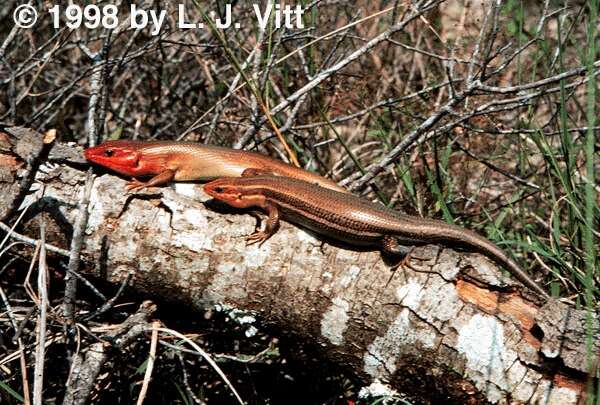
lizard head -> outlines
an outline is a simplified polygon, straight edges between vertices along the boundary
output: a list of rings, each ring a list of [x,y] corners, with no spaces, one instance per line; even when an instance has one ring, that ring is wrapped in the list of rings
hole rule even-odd
[[[89,148],[85,150],[84,155],[87,160],[99,165],[115,171],[121,174],[133,176],[147,174],[142,171],[142,165],[140,165],[140,159],[142,155],[139,149],[139,142],[131,141],[117,140],[119,141],[107,141],[98,146]]]
[[[244,178],[220,178],[204,185],[204,190],[208,195],[217,200],[224,202],[233,207],[238,208],[260,207],[264,205],[265,201],[265,197],[259,193],[253,193],[251,190],[244,187]]]

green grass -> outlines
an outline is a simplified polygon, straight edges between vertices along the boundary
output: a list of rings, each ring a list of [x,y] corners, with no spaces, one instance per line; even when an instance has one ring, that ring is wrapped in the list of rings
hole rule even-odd
[[[598,8],[597,0],[590,0],[588,4],[589,12],[587,43],[588,51],[586,61],[588,81],[586,99],[587,97],[586,114],[588,129],[586,133],[584,149],[585,155],[585,165],[587,178],[584,191],[585,196],[584,200],[585,224],[583,234],[583,242],[585,253],[585,300],[588,314],[587,319],[586,338],[588,357],[588,372],[592,372],[598,354],[594,352],[594,326],[596,302],[594,298],[594,292],[597,288],[594,284],[594,277],[598,272],[598,266],[593,231],[595,220],[595,215],[598,211],[595,188],[595,148],[596,102],[596,81],[593,64],[597,56],[596,51]],[[588,388],[588,404],[600,403],[599,385],[594,393],[593,382]]]
[[[4,391],[16,400],[22,403],[24,402],[24,398],[18,393],[14,390],[6,383],[5,382],[0,380],[0,389]]]

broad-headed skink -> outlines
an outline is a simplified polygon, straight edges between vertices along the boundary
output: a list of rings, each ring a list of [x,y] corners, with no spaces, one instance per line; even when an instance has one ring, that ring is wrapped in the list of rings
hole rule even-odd
[[[481,252],[498,263],[507,267],[510,272],[527,287],[548,299],[548,294],[526,274],[523,270],[492,242],[473,232],[441,221],[405,215],[381,205],[347,193],[342,193],[316,186],[300,180],[266,175],[249,170],[240,178],[221,178],[204,185],[205,192],[215,199],[237,208],[245,208],[258,207],[266,211],[268,215],[265,228],[248,236],[248,243],[262,243],[275,233],[278,227],[280,215],[291,222],[330,238],[354,245],[376,247],[387,253],[406,255],[411,250],[406,247],[431,243],[440,243],[445,245],[468,248]]]
[[[210,180],[225,176],[230,177],[241,176],[242,172],[249,168],[271,173],[277,176],[284,176],[299,179],[324,187],[342,192],[348,192],[333,181],[316,174],[288,164],[282,161],[258,153],[190,142],[164,141],[138,141],[118,140],[105,142],[98,146],[86,149],[83,155],[92,162],[133,178],[126,187],[133,192],[149,187],[163,185],[173,181],[187,181]],[[141,182],[135,177],[151,177],[147,182]]]

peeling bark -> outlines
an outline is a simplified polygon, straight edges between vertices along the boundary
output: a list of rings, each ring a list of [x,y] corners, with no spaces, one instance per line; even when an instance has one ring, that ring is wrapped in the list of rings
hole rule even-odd
[[[444,397],[461,402],[575,404],[583,396],[587,376],[586,333],[586,313],[552,300],[544,305],[522,291],[518,282],[506,279],[493,263],[481,255],[432,246],[415,249],[407,266],[391,270],[376,252],[359,252],[325,245],[307,233],[288,224],[261,247],[245,245],[244,236],[254,231],[255,221],[249,215],[208,209],[203,202],[207,199],[198,184],[177,184],[142,195],[129,195],[124,192],[124,180],[107,173],[96,178],[91,197],[89,220],[83,252],[87,271],[117,284],[133,271],[133,283],[135,289],[202,310],[218,305],[254,312],[263,324],[273,325],[321,348],[328,360],[345,365],[366,382],[381,380],[404,392],[423,398]],[[44,207],[73,223],[84,184],[85,172],[65,164],[37,172],[36,181],[45,184],[44,198],[54,202]],[[47,237],[49,242],[64,248],[70,246],[67,236],[56,233]],[[600,350],[598,318],[593,318],[595,353]],[[29,193],[23,204],[33,203],[34,195]]]

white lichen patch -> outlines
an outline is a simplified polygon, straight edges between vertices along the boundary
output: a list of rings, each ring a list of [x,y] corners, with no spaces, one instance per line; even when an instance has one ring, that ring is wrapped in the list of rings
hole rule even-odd
[[[454,285],[445,281],[438,277],[433,279],[432,283],[428,283],[427,287],[423,292],[423,296],[429,298],[423,301],[418,309],[414,310],[420,315],[418,316],[424,319],[429,323],[439,328],[447,321],[456,318],[464,304],[458,297],[456,289]]]
[[[388,385],[383,383],[376,378],[369,386],[363,387],[360,390],[358,394],[358,398],[365,400],[376,400],[380,398],[383,398],[382,404],[386,404],[388,401],[384,398],[388,398],[392,404],[397,402],[392,400],[395,398],[400,398],[399,393]]]
[[[420,304],[423,291],[423,286],[419,283],[413,280],[411,280],[397,288],[395,294],[398,302],[407,307],[413,309],[411,310],[416,310]]]
[[[544,342],[541,347],[541,351],[545,357],[550,359],[557,358],[561,355],[561,352],[563,348],[561,343],[557,341],[551,341],[550,343]]]
[[[90,235],[93,231],[103,224],[106,220],[106,213],[102,201],[99,197],[98,189],[95,187],[93,187],[90,194],[89,213],[88,220],[86,226],[86,234]]]
[[[432,269],[433,272],[438,273],[446,280],[454,280],[459,272],[461,267],[458,266],[459,258],[458,254],[454,251],[449,249],[443,249],[440,254],[438,259]]]
[[[222,262],[215,267],[216,274],[212,278],[212,280],[203,293],[203,301],[210,303],[224,302],[226,297],[236,300],[241,300],[247,298],[247,292],[242,286],[244,285],[243,281],[245,273],[245,268],[236,263]]]
[[[213,306],[217,312],[222,312],[226,313],[227,317],[234,322],[242,326],[249,325],[244,332],[245,336],[249,338],[254,336],[258,333],[259,329],[251,324],[257,323],[255,312],[246,310],[241,310],[225,304],[218,303]]]
[[[445,281],[439,277],[431,277],[424,287],[422,281],[415,279],[408,279],[406,283],[398,287],[395,292],[395,296],[401,305],[409,308],[428,323],[437,328],[442,327],[443,323],[456,317],[463,305],[458,298],[454,285]]]
[[[220,312],[225,312],[230,319],[234,321],[240,325],[251,324],[256,322],[256,316],[254,312],[246,310],[242,310],[229,306],[221,304],[215,305],[215,309]]]
[[[245,251],[243,265],[249,268],[259,268],[265,264],[269,259],[271,251],[268,242],[263,245],[259,247],[258,245],[249,246]]]
[[[508,377],[509,389],[514,399],[523,402],[528,402],[534,392],[541,377],[540,374],[532,370],[528,370],[519,360],[512,365],[508,372]]]
[[[459,353],[463,354],[467,361],[465,375],[471,379],[479,389],[485,390],[488,400],[494,402],[500,400],[505,394],[501,391],[508,391],[510,387],[510,380],[514,381],[517,377],[508,377],[509,370],[517,359],[516,353],[505,346],[505,334],[503,324],[494,317],[477,314],[472,317],[458,331],[458,337],[456,347]],[[515,372],[520,373],[516,368]]]
[[[364,367],[365,372],[374,378],[387,378],[395,372],[397,357],[404,351],[408,349],[413,349],[415,345],[425,348],[433,348],[435,343],[436,334],[429,328],[421,324],[416,327],[410,323],[410,312],[408,308],[404,308],[398,315],[386,332],[384,336],[376,337],[373,342],[369,345],[363,357]]]
[[[532,396],[529,403],[542,404],[549,404],[549,399],[552,383],[548,380],[540,380],[536,386]]]
[[[191,208],[181,210],[181,217],[175,217],[175,225],[179,225],[179,222],[184,221],[186,226],[189,225],[193,226],[201,230],[206,229],[208,222],[203,210]]]
[[[213,247],[212,238],[207,235],[208,221],[203,210],[189,207],[174,199],[164,198],[163,201],[171,210],[171,214],[163,210],[157,214],[157,218],[162,227],[168,228],[170,226],[172,230],[169,241],[173,246],[180,247],[184,247],[195,252],[200,252],[203,250],[212,250]]]
[[[255,336],[258,333],[259,329],[253,326],[251,326],[247,328],[244,333],[247,338],[250,338]]]
[[[476,270],[477,278],[488,284],[494,286],[504,286],[512,283],[510,277],[505,276],[501,273],[499,273],[496,266],[485,256],[481,254],[474,254],[470,255],[466,255],[465,260]]]
[[[117,216],[125,203],[129,197],[128,193],[125,188],[125,182],[112,176],[106,175],[95,178],[93,186],[90,195],[90,217],[97,214],[102,221],[97,223],[100,223],[110,216]],[[104,207],[101,201],[118,201],[122,204],[114,204]],[[83,185],[78,188],[79,200],[85,189]],[[94,226],[94,222],[90,225],[88,220],[88,226]],[[111,213],[109,210],[113,210]]]
[[[553,386],[549,394],[547,401],[542,402],[551,405],[568,405],[573,404],[573,405],[578,403],[578,393],[566,387],[561,387]]]
[[[199,192],[200,185],[192,183],[187,183],[177,182],[173,183],[174,189],[176,193],[190,198],[197,199],[203,194]]]
[[[332,305],[330,307],[323,315],[321,321],[321,334],[330,341],[333,345],[341,345],[345,342],[343,336],[348,326],[349,317],[348,312],[350,307],[348,302],[336,296],[332,301]]]
[[[573,405],[578,404],[578,393],[572,389],[562,386],[558,386],[554,384],[549,380],[545,379],[541,380],[538,377],[535,384],[528,380],[527,392],[522,395],[520,391],[515,392],[520,396],[515,396],[514,399],[529,403],[552,405]]]
[[[297,234],[297,239],[301,242],[307,243],[307,244],[319,246],[321,242],[313,236],[313,235],[302,229],[298,229]]]
[[[178,281],[184,284],[188,284],[193,281],[194,277],[198,275],[197,269],[191,266],[179,266],[177,272],[174,273],[175,277],[179,280]],[[200,263],[203,259],[199,259]]]
[[[357,265],[352,265],[343,271],[343,272],[339,279],[339,283],[341,287],[345,289],[357,278],[361,271],[360,267],[356,266]]]

